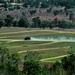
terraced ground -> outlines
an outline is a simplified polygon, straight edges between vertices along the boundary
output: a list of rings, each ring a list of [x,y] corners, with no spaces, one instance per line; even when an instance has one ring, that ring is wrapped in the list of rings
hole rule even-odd
[[[66,41],[31,41],[33,40],[27,41],[23,39],[27,36],[34,37],[38,37],[43,36],[41,37],[47,36],[45,37],[50,36],[55,37],[60,36],[75,37],[75,32],[70,32],[62,31],[54,30],[44,29],[46,30],[42,29],[33,29],[17,28],[3,28],[1,29],[0,30],[0,46],[4,46],[8,48],[11,53],[15,53],[16,52],[20,54],[21,58],[24,56],[27,51],[37,51],[42,57],[43,58],[39,61],[44,62],[54,62],[58,60],[60,61],[61,58],[65,56],[67,56],[68,51],[72,50],[73,51],[75,52],[75,42],[71,42],[70,40],[70,42],[65,40]],[[72,48],[68,48],[68,46],[72,46]]]

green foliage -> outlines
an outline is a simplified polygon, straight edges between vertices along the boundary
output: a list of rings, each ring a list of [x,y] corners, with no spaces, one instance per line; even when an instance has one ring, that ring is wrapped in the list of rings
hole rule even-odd
[[[29,23],[28,22],[27,18],[26,17],[22,17],[18,22],[18,26],[20,27],[24,27],[27,28]]]
[[[0,47],[0,62],[1,64],[0,65],[4,66],[6,62],[8,54],[9,54],[9,50],[8,49],[4,47]]]
[[[75,74],[75,55],[73,53],[68,56],[69,57],[64,57],[62,60],[63,69],[66,71],[67,75],[71,75]]]
[[[27,74],[28,75],[41,75],[42,69],[39,63],[40,62],[33,59],[34,60],[29,59],[31,60],[26,60],[24,63],[23,72]]]
[[[9,53],[8,49],[4,47],[0,47],[0,75],[3,75],[1,74],[5,75],[6,69],[6,65],[8,58]]]
[[[71,12],[69,16],[69,20],[72,20],[74,15],[72,12]]]
[[[27,52],[24,58],[24,63],[23,72],[28,75],[41,75],[42,69],[40,65],[39,61],[41,58],[41,56],[36,52],[27,51]]]
[[[71,75],[75,74],[75,55],[73,53],[71,54],[70,55],[65,57],[61,59],[61,62],[56,61],[52,66],[53,67],[49,67],[49,65],[44,65],[43,70],[43,75]]]
[[[12,15],[7,15],[5,19],[5,26],[9,27],[12,26],[13,21],[13,17],[10,16]]]
[[[8,60],[6,64],[6,73],[10,75],[20,75],[20,72],[18,66],[20,59],[18,54],[16,52],[15,54],[11,54],[8,56]]]
[[[68,0],[70,1],[66,0],[17,0],[17,3],[23,3],[24,1],[23,7],[29,8],[28,7],[29,4],[31,6],[29,7],[34,7],[38,8],[39,6],[40,5],[41,5],[41,8],[47,8],[52,5],[53,7],[53,5],[56,6],[65,6],[67,8],[73,8],[75,5],[75,1],[73,0]],[[8,2],[4,0],[0,0],[0,2],[3,2],[1,3],[6,2]],[[14,2],[14,0],[10,0],[9,2]],[[4,7],[7,7],[6,3]],[[40,4],[40,3],[41,3],[42,4]]]
[[[19,7],[17,4],[16,9],[20,9],[20,5]]]
[[[0,19],[0,28],[4,25],[3,22],[4,21]]]
[[[10,54],[8,49],[4,47],[0,47],[0,75],[21,75],[22,74],[19,70],[18,66],[19,62],[19,55],[15,53],[16,54]]]
[[[67,28],[71,28],[75,26],[71,23],[63,20],[62,20],[60,21],[59,22],[58,27],[60,28],[64,28],[62,29]]]
[[[51,30],[55,25],[53,23],[53,21],[50,21],[48,26]]]
[[[51,7],[47,9],[47,13],[53,12],[52,11],[52,7]]]
[[[32,26],[37,28],[41,26],[41,21],[39,17],[36,17],[32,19],[33,24],[34,25]]]
[[[26,3],[23,4],[23,8],[24,7],[28,8],[28,4],[30,7],[36,7],[37,8],[40,2],[40,0],[34,0],[36,1],[32,0],[26,0],[24,2]]]
[[[50,71],[48,65],[49,64],[45,64],[42,71],[43,75],[50,75]]]
[[[55,10],[53,12],[54,16],[58,15],[60,12],[61,11]]]
[[[13,27],[17,27],[18,26],[18,22],[19,21],[15,20],[13,22]]]
[[[47,2],[43,2],[41,5],[41,8],[48,8],[49,6]]]
[[[7,2],[4,2],[4,3],[3,7],[6,8],[8,8],[8,6]]]
[[[42,21],[41,26],[41,28],[46,29],[44,28],[48,27],[48,23],[49,25],[48,21]]]
[[[32,15],[36,13],[36,10],[29,10],[29,13]]]
[[[27,7],[26,8],[28,7],[28,3],[26,1],[23,5],[23,7]]]
[[[75,1],[73,0],[68,0],[70,1],[66,0],[34,0],[36,1],[32,0],[24,0],[25,4],[24,3],[24,7],[28,7],[26,6],[30,5],[30,7],[38,7],[41,1],[41,8],[47,8],[51,5],[54,6],[52,5],[57,6],[65,6],[67,8],[71,8],[75,6]]]
[[[25,12],[22,12],[22,15],[25,16],[26,15]]]
[[[26,55],[24,56],[24,60],[29,60],[31,59],[34,60],[32,59],[36,60],[40,60],[42,58],[40,54],[39,56],[39,53],[30,51],[27,51]]]
[[[5,1],[4,0],[0,0],[0,3],[4,3]]]

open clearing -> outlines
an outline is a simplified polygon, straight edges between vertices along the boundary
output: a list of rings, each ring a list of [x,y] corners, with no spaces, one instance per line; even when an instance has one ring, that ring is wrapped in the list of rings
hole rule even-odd
[[[53,41],[31,41],[33,40],[27,41],[23,39],[27,36],[34,37],[39,37],[43,36],[41,37],[47,36],[45,37],[49,36],[54,37],[60,36],[75,37],[75,32],[69,32],[56,30],[42,29],[30,29],[28,30],[24,28],[3,28],[1,29],[0,30],[0,46],[4,46],[8,48],[11,53],[15,53],[16,52],[20,54],[21,58],[25,55],[27,51],[37,51],[42,57],[41,61],[44,62],[52,62],[56,61],[65,56],[66,56],[69,50],[73,50],[75,53],[75,42],[63,41],[55,41],[57,42]],[[72,46],[72,48],[68,48],[68,46]]]

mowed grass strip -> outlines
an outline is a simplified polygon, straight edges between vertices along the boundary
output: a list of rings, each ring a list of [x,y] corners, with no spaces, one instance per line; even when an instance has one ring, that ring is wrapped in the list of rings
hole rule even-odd
[[[0,30],[0,33],[7,33],[12,32],[25,31],[26,29],[25,28],[15,27],[8,27],[10,28],[6,27],[2,27]]]
[[[39,30],[33,29],[35,30],[25,30],[17,31],[13,31],[9,30],[11,31],[0,32],[0,34],[6,34],[4,35],[8,34],[12,34],[25,33],[33,33],[37,32],[35,33],[43,32],[47,33],[51,32],[51,33],[55,31],[51,30],[45,30],[41,29],[43,30]]]
[[[46,31],[42,31],[38,30],[40,31],[22,31],[18,32],[20,31],[16,32],[8,33],[9,32],[1,34],[0,32],[0,37],[14,37],[17,36],[15,37],[19,36],[17,37],[22,36],[26,36],[24,35],[29,36],[34,36],[47,35],[52,34],[52,32],[50,31],[44,32]],[[54,32],[54,34],[55,34],[55,33]]]
[[[39,41],[37,42],[40,42],[40,44],[31,44],[33,45],[29,44],[21,44],[20,46],[18,45],[10,47],[8,47],[11,52],[15,51],[13,52],[18,51],[20,51],[23,50],[21,51],[26,50],[39,49],[50,48],[52,47],[44,47],[46,46],[50,46],[48,45],[53,44],[57,42],[52,42],[42,43],[41,45],[42,40],[41,42]],[[35,42],[34,40],[33,42]],[[31,42],[31,41],[30,40],[30,42]],[[18,47],[17,48],[17,46],[18,46]]]
[[[49,63],[47,62],[51,63],[55,63],[57,61],[61,62],[61,60],[63,57],[59,58],[55,58],[43,61],[40,62],[44,62]]]
[[[18,41],[12,42],[13,41],[9,42],[13,45],[10,47],[9,45],[8,48],[12,48],[23,47],[31,46],[40,45],[51,43],[52,42],[46,41]]]
[[[42,57],[42,59],[45,59],[55,57],[62,55],[67,54],[67,48],[63,47],[62,49],[60,48],[52,48],[40,49],[30,50],[31,51],[35,51],[39,53]],[[19,53],[22,57],[23,58],[27,51],[30,51],[28,50],[26,51],[20,51],[16,53]]]
[[[25,45],[23,44],[32,45],[36,45],[36,44],[40,45],[41,44],[51,43],[53,42],[47,41],[25,41],[27,40],[23,41],[11,42],[12,44],[19,45]]]
[[[0,31],[1,31],[3,32],[0,32],[0,36],[1,37],[6,37],[4,36],[9,37],[13,36],[11,37],[16,36],[20,36],[21,34],[21,36],[26,35],[30,36],[28,35],[33,36],[38,36],[36,35],[41,36],[40,34],[42,34],[42,36],[43,36],[47,35],[46,36],[52,35],[50,36],[57,36],[55,35],[59,36],[58,35],[60,36],[64,34],[65,35],[69,36],[72,35],[70,36],[74,35],[70,33],[74,33],[75,34],[74,32],[66,32],[54,30],[42,30],[44,29],[40,30],[34,30],[36,29],[32,30],[27,30],[23,28],[20,30],[20,28],[15,28],[17,29],[13,28],[8,28],[4,29],[4,33],[3,31],[2,28]],[[35,35],[30,35],[33,34]],[[65,34],[66,33],[68,34]],[[46,35],[44,35],[44,34],[45,34]]]
[[[40,61],[43,62],[55,62],[57,60],[61,61],[61,58],[68,56],[70,54],[65,54],[67,55],[63,55],[50,58],[41,59]]]
[[[38,44],[31,44],[33,45],[29,44],[25,44],[27,43],[23,44],[21,42],[21,45],[17,44],[19,45],[12,43],[16,46],[14,47],[15,46],[9,47],[8,47],[11,52],[15,52],[14,51],[16,52],[25,50],[29,50],[40,49],[53,48],[59,47],[60,48],[67,47],[68,49],[68,46],[72,46],[72,49],[75,49],[75,42],[47,42],[49,43],[44,43],[40,44],[42,43]],[[39,42],[40,42],[40,41],[39,40]],[[18,47],[17,48],[17,46],[18,46]]]
[[[52,48],[40,49],[30,50],[31,51],[38,51],[39,52],[51,50],[60,49],[59,47],[55,47],[57,48]],[[23,50],[25,51],[20,51],[16,53],[27,53],[25,52],[29,51],[28,49],[27,51]],[[67,47],[62,47],[65,48]]]
[[[34,33],[28,32],[30,33],[20,33],[12,34],[0,35],[0,38],[11,39],[23,39],[28,36],[31,37],[39,37],[37,38],[44,37],[50,37],[54,38],[63,37],[70,38],[68,37],[73,37],[74,39],[75,35],[75,34],[66,33],[68,34],[64,33],[54,33],[48,32],[50,33],[42,32],[37,32],[39,33],[33,32]]]
[[[30,32],[34,30],[35,31],[43,31],[47,32],[47,31],[52,32],[56,33],[54,32],[61,33],[71,33],[75,34],[74,30],[73,32],[67,31],[54,30],[47,29],[43,29],[37,28],[39,29],[35,28],[32,29],[32,28],[27,29],[23,27],[8,27],[10,28],[6,27],[2,27],[0,30],[0,33],[6,33],[4,34],[8,33],[6,34],[13,32],[15,32],[26,31],[30,31]]]

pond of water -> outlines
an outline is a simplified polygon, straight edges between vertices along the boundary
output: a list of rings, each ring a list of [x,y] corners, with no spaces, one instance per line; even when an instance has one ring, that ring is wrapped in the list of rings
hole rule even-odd
[[[59,36],[57,37],[31,37],[31,40],[36,41],[64,41],[75,42],[75,37],[69,37],[63,36]]]

